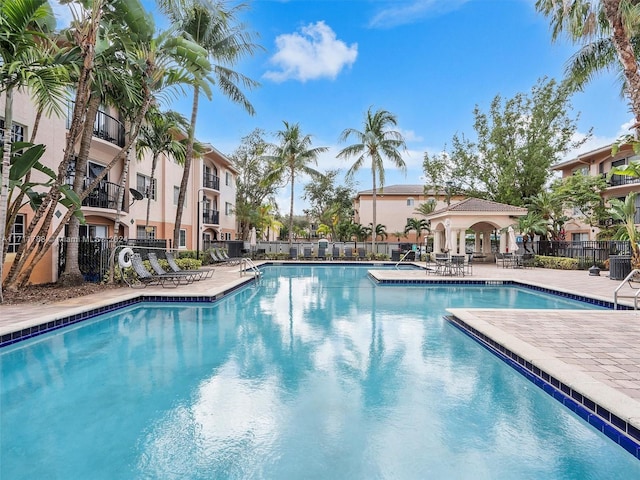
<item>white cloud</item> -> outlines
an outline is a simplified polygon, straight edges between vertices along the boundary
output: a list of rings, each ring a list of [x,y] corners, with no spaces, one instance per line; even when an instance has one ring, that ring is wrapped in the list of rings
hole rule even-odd
[[[389,2],[390,6],[379,11],[369,22],[369,26],[375,28],[390,28],[400,25],[413,23],[429,16],[438,15],[443,14],[456,9],[471,0],[411,0],[406,2]]]
[[[71,4],[61,5],[58,0],[53,0],[50,2],[56,21],[56,28],[59,30],[69,27],[70,24],[73,19],[73,16],[71,10]]]
[[[398,131],[401,133],[404,138],[406,142],[418,142],[423,141],[423,137],[419,135],[413,130],[407,130],[399,129]]]
[[[592,136],[582,145],[578,149],[573,150],[563,157],[562,161],[569,160],[574,158],[579,155],[608,146],[624,135],[632,133],[630,129],[635,122],[633,118],[621,125],[615,136],[610,137],[604,136]],[[581,132],[577,132],[572,136],[572,141],[578,141],[585,138],[586,134]]]
[[[264,77],[277,82],[293,79],[303,81],[326,77],[334,80],[344,67],[352,65],[355,61],[358,53],[358,47],[356,43],[349,46],[344,42],[337,39],[335,32],[327,25],[322,20],[314,24],[310,24],[302,28],[300,32],[280,35],[276,39],[277,52],[271,57],[270,62],[278,67],[278,70],[265,72]]]

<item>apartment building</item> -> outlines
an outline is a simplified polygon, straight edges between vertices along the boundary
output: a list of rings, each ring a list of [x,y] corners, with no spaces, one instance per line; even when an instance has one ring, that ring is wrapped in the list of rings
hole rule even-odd
[[[179,189],[183,171],[182,166],[167,158],[160,158],[152,182],[151,175],[151,155],[146,155],[140,162],[132,152],[121,209],[117,208],[124,162],[113,166],[98,186],[81,202],[86,224],[80,230],[80,237],[97,239],[114,237],[126,239],[152,238],[163,239],[170,245],[173,234]],[[236,223],[234,211],[237,172],[227,157],[210,145],[203,157],[194,159],[180,229],[179,243],[172,248],[193,250],[208,242],[236,239]],[[124,126],[113,109],[102,107],[96,117],[85,181],[87,185],[103,171],[124,145]],[[72,107],[70,102],[67,118],[50,117],[41,119],[35,142],[47,145],[41,162],[56,171],[64,151]],[[28,95],[18,91],[14,100],[14,139],[29,141],[36,117],[36,110]],[[10,267],[26,227],[33,217],[33,211],[27,205],[21,209],[12,231],[8,232],[9,244],[4,269],[5,275]],[[59,248],[57,243],[40,262],[31,276],[31,283],[45,283],[57,280]],[[53,219],[52,230],[59,226],[66,209],[59,204]],[[68,182],[72,184],[75,173],[74,168],[69,168]],[[119,230],[114,232],[114,222],[120,214]],[[4,98],[0,98],[0,112],[4,112]],[[147,201],[150,207],[149,220],[147,226]],[[64,229],[60,233],[61,239],[65,234]],[[0,130],[4,126],[0,118]]]
[[[612,144],[587,152],[569,160],[553,165],[552,170],[559,172],[564,178],[579,172],[585,175],[600,175],[606,177],[612,168],[627,165],[631,162],[640,160],[640,155],[635,154],[630,145],[623,145],[615,155],[612,154]],[[602,194],[604,199],[616,198],[623,200],[629,192],[640,192],[640,179],[626,176],[613,175],[608,181],[608,186]],[[583,241],[596,240],[596,236],[599,231],[598,227],[592,227],[582,222],[578,219],[573,219],[565,224],[565,238],[569,241]],[[637,209],[635,223],[640,225],[640,196],[636,205]],[[577,218],[581,212],[573,212]]]
[[[432,200],[436,201],[435,211],[441,209],[452,203],[456,203],[464,199],[464,196],[447,194],[446,192],[424,191],[424,185],[390,185],[376,189],[376,223],[385,226],[389,241],[396,240],[393,235],[397,232],[403,232],[409,218],[425,219],[415,211],[421,204]],[[368,227],[373,222],[373,189],[357,192],[354,202],[355,214],[354,221]],[[411,243],[420,243],[424,240],[418,239],[415,230],[403,235],[400,241]]]

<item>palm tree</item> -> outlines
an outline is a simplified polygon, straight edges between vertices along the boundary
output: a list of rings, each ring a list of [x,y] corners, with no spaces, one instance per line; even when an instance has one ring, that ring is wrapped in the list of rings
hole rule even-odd
[[[420,243],[421,235],[421,231],[426,231],[430,232],[430,225],[428,221],[424,219],[410,218],[407,221],[404,231],[406,235],[413,230],[416,231],[417,243]]]
[[[0,191],[0,282],[2,278],[6,247],[7,217],[9,186],[9,176],[13,135],[13,94],[16,89],[28,88],[39,106],[60,113],[68,77],[66,69],[53,61],[46,51],[45,46],[53,47],[46,34],[55,28],[55,19],[47,0],[23,0],[14,2],[6,1],[0,2],[0,90],[5,92],[4,130],[3,137],[2,177]],[[2,300],[2,289],[0,285],[0,303]]]
[[[284,130],[277,131],[276,136],[280,140],[280,144],[271,144],[267,147],[273,154],[267,158],[273,162],[271,173],[266,177],[265,182],[275,182],[285,178],[291,189],[290,200],[289,223],[288,233],[290,248],[292,244],[295,185],[296,175],[300,173],[319,177],[323,175],[308,164],[317,164],[317,160],[320,153],[327,151],[327,147],[311,147],[312,141],[310,135],[303,135],[300,130],[299,124],[290,124],[284,120]]]
[[[417,208],[414,209],[414,212],[426,217],[427,216],[429,215],[435,210],[437,203],[435,199],[429,199],[429,200],[425,202],[420,204]]]
[[[188,123],[185,117],[177,112],[171,111],[162,112],[156,107],[152,107],[147,114],[146,124],[141,127],[136,146],[136,151],[138,160],[143,159],[146,151],[150,152],[152,156],[150,179],[152,187],[155,181],[155,172],[159,158],[163,154],[171,157],[178,163],[183,163],[185,155],[185,145],[183,141],[178,140],[176,136],[188,127]],[[148,194],[145,224],[146,229],[149,224],[151,195]]]
[[[548,227],[548,221],[543,218],[538,214],[532,211],[529,211],[526,216],[520,217],[518,219],[518,223],[512,227],[523,233],[523,245],[525,253],[528,251],[528,245],[530,242],[532,245],[536,234],[545,237],[549,234]],[[533,247],[529,250],[533,253]]]
[[[357,159],[347,172],[346,179],[352,179],[355,174],[364,164],[365,160],[369,158],[371,162],[372,182],[372,215],[373,213],[372,224],[376,225],[376,205],[377,183],[379,179],[381,192],[383,190],[385,178],[384,161],[385,157],[402,171],[406,172],[406,166],[400,154],[399,149],[406,150],[406,145],[403,137],[400,132],[388,129],[397,125],[396,116],[385,110],[372,111],[371,106],[365,115],[364,130],[360,131],[352,128],[345,129],[340,136],[340,141],[344,142],[353,137],[356,142],[340,151],[336,157],[347,159],[353,157]],[[375,237],[372,237],[372,251],[375,252]]]
[[[637,16],[637,2],[626,0],[574,0],[570,2],[554,0],[536,0],[536,9],[551,18],[552,36],[554,41],[564,30],[574,42],[593,39],[610,39],[622,68],[626,85],[625,91],[630,103],[636,122],[634,126],[637,134],[640,124],[640,71],[634,47],[634,42],[638,27]],[[591,65],[594,69],[603,68],[597,62]]]
[[[377,224],[374,230],[373,228],[372,231],[373,233],[374,231],[376,240],[380,236],[381,240],[385,240],[388,236],[387,232],[386,231],[386,226],[381,224]],[[370,229],[373,225],[374,224],[370,224]]]
[[[258,83],[230,68],[246,55],[251,55],[260,47],[253,42],[253,35],[246,30],[245,26],[237,22],[236,16],[247,6],[242,4],[229,8],[225,3],[206,0],[159,0],[160,7],[168,14],[170,20],[184,36],[204,48],[214,65],[212,72],[203,71],[196,75],[194,86],[191,116],[188,132],[185,159],[177,206],[173,242],[178,245],[183,210],[194,152],[195,132],[201,90],[211,99],[211,91],[206,83],[215,84],[225,97],[240,105],[250,114],[254,115],[254,108],[242,91],[239,85],[248,88],[256,87]]]
[[[621,226],[614,236],[614,239],[621,240],[627,240],[631,243],[632,255],[631,263],[634,268],[640,268],[640,250],[638,246],[638,241],[640,241],[640,233],[636,228],[635,221],[637,192],[631,192],[625,198],[624,202],[618,199],[613,198],[609,200],[611,206],[609,212],[614,220],[622,222]]]
[[[351,227],[351,234],[355,241],[354,247],[357,248],[357,241],[364,242],[372,233],[372,228],[364,226],[358,223],[354,223]]]

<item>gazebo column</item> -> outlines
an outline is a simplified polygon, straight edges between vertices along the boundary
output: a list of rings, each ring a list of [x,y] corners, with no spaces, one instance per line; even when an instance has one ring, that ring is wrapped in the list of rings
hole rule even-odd
[[[440,253],[443,243],[442,244],[443,231],[436,231],[434,235],[434,238],[433,253]]]
[[[506,232],[501,232],[500,235],[500,243],[499,250],[501,253],[505,253],[506,252],[507,244],[507,236]]]
[[[483,232],[483,243],[482,250],[484,254],[490,254],[491,252],[491,240],[492,230],[486,230],[484,231]]]
[[[482,252],[481,238],[482,232],[476,231],[475,234],[474,253],[477,252]]]
[[[466,229],[460,229],[459,232],[459,249],[458,253],[462,255],[466,254]]]

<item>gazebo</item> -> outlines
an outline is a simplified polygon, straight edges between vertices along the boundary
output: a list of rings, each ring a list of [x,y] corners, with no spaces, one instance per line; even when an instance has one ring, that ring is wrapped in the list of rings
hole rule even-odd
[[[517,222],[518,218],[527,215],[527,209],[506,204],[475,198],[468,198],[459,202],[433,212],[426,217],[431,223],[432,231],[434,235],[434,253],[447,251],[453,254],[465,254],[466,232],[471,229],[475,234],[474,254],[489,261],[493,261],[493,255],[491,251],[491,234],[495,231],[502,231]],[[506,232],[500,236],[500,242],[499,251],[504,253],[509,249]]]

